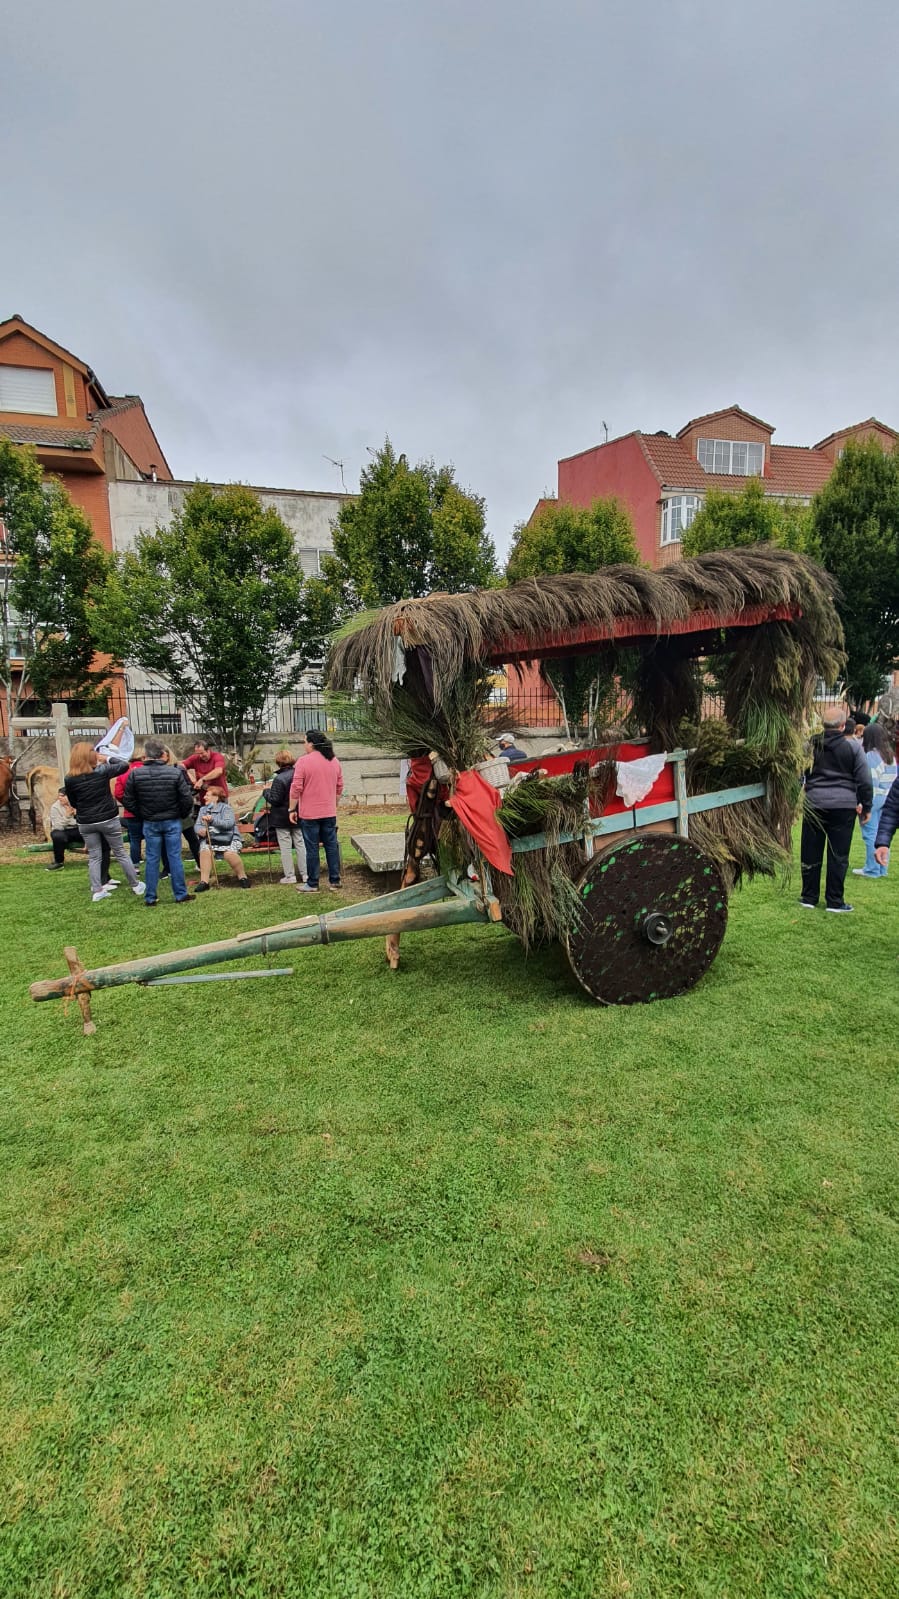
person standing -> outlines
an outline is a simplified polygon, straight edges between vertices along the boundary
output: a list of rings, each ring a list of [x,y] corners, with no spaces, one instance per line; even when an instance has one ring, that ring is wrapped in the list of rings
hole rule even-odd
[[[183,767],[199,801],[209,785],[213,784],[222,789],[224,797],[228,798],[228,787],[225,775],[225,757],[219,752],[213,749],[207,739],[199,738],[194,742],[192,754],[184,760]]]
[[[129,841],[130,855],[133,864],[137,867],[141,864],[143,835],[142,825],[139,818],[133,816],[123,805],[123,793],[128,774],[135,768],[143,764],[140,759],[132,759],[125,772],[120,774],[115,780],[113,787],[113,795],[118,804],[122,806],[122,819]]]
[[[805,800],[800,845],[802,884],[800,904],[805,908],[815,908],[819,901],[821,872],[826,848],[827,857],[825,909],[834,913],[849,913],[854,908],[844,900],[844,886],[856,816],[867,822],[872,803],[873,791],[869,766],[858,744],[844,736],[846,708],[830,707],[823,712],[823,734],[816,739],[813,762],[804,779]]]
[[[121,866],[132,891],[141,897],[146,891],[125,848],[117,806],[110,786],[113,779],[127,771],[127,761],[114,759],[101,763],[95,750],[84,741],[72,745],[69,770],[64,785],[66,796],[74,810],[78,828],[87,848],[89,877],[93,903],[103,900],[119,885],[103,881],[103,842]]]
[[[193,814],[193,791],[182,768],[168,765],[164,758],[164,747],[159,739],[150,737],[145,740],[143,764],[128,773],[123,792],[123,807],[141,820],[146,848],[146,905],[156,905],[160,860],[164,848],[169,864],[171,885],[176,903],[185,903],[194,899],[194,895],[188,893],[181,853],[182,818]]]
[[[54,858],[53,863],[45,868],[48,872],[63,869],[65,849],[77,847],[84,842],[78,829],[73,809],[66,796],[64,788],[59,788],[56,800],[50,808],[49,816],[50,834]],[[101,838],[101,886],[107,886],[110,881],[109,867],[110,855],[108,840]]]
[[[860,827],[866,850],[866,859],[863,867],[854,869],[853,875],[869,878],[880,878],[888,876],[888,868],[879,864],[875,857],[875,842],[880,820],[880,816],[889,791],[899,772],[895,750],[882,726],[869,721],[864,728],[862,742],[866,760],[870,769],[873,788],[873,798],[870,817],[866,822],[861,822]]]
[[[303,882],[302,860],[303,834],[300,825],[290,820],[290,792],[295,769],[295,759],[289,750],[283,749],[275,753],[276,774],[263,794],[269,806],[271,824],[274,828],[279,848],[283,873],[280,883],[285,886]],[[294,865],[294,853],[296,858],[296,869]]]
[[[888,868],[891,841],[899,825],[899,777],[891,785],[882,808],[875,843],[875,857],[877,864],[886,869]]]
[[[296,763],[289,795],[289,818],[294,826],[299,820],[305,844],[307,882],[298,886],[297,892],[317,892],[319,887],[320,845],[324,846],[329,876],[329,887],[336,892],[341,887],[339,850],[337,838],[337,801],[343,790],[343,773],[330,739],[318,729],[309,729],[305,736],[305,753]]]

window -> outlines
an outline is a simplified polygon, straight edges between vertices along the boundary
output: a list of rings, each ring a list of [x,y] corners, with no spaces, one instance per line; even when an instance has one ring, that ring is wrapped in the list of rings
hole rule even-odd
[[[153,734],[158,735],[177,735],[183,732],[181,714],[177,712],[172,713],[152,714]]]
[[[705,471],[721,474],[749,476],[760,475],[764,468],[764,445],[751,442],[701,438],[698,442],[697,459]]]
[[[49,369],[35,369],[3,365],[0,369],[0,411],[21,414],[57,415],[56,391],[53,371]]]
[[[663,501],[662,512],[661,544],[665,545],[680,542],[682,530],[690,526],[701,504],[701,498],[696,495],[681,495],[668,498]]]

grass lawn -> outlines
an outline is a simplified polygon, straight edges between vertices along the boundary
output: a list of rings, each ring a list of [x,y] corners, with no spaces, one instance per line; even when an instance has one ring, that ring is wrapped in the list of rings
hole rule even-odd
[[[73,941],[88,966],[216,937],[301,913],[291,889],[224,890],[177,910],[165,895],[151,914],[126,891],[94,907],[81,863],[47,877],[41,855],[0,869],[3,937],[0,1234],[0,1595],[62,1599],[287,1596],[432,1599],[630,1595],[637,1599],[895,1595],[899,1591],[896,1507],[898,880],[850,883],[857,914],[836,920],[763,883],[736,895],[722,955],[699,987],[682,1000],[622,1011],[591,1007],[555,950],[527,960],[502,928],[466,928],[405,939],[403,970],[392,977],[375,942],[279,955],[293,979],[101,993],[94,1038],[83,1039],[76,1007],[29,1002],[28,982],[62,973],[61,945]]]

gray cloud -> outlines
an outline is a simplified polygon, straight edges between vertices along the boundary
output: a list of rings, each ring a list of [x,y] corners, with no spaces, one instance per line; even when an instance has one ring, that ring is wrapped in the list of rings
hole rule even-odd
[[[899,17],[893,4],[865,0],[850,11],[831,0],[762,0],[750,9],[701,0],[412,3],[197,0],[159,0],[149,11],[98,0],[71,9],[58,0],[32,0],[4,41],[2,314],[17,311],[90,361],[111,390],[139,389],[176,472],[302,487],[334,487],[337,474],[321,455],[342,457],[349,481],[386,431],[406,453],[454,460],[461,480],[487,496],[490,527],[500,545],[555,477],[556,458],[634,426],[675,428],[691,415],[734,400],[772,421],[782,442],[807,442],[872,412],[899,426],[899,388],[893,344],[899,251],[896,63]]]

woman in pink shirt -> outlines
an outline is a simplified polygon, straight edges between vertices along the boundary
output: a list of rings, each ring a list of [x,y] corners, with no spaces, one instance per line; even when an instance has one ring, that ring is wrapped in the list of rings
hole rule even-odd
[[[292,823],[299,821],[303,833],[306,857],[306,882],[298,886],[298,892],[316,892],[319,886],[320,844],[324,846],[329,875],[329,887],[336,892],[340,887],[340,860],[337,839],[337,801],[343,790],[343,773],[330,741],[319,729],[309,729],[305,736],[305,754],[296,763],[289,798],[289,816]]]

